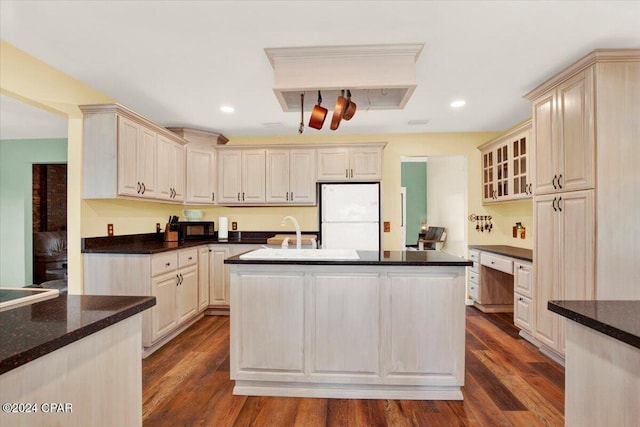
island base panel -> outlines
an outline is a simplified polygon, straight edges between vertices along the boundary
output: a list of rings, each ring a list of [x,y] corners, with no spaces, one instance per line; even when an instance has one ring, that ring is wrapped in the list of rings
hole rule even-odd
[[[377,385],[373,388],[362,385],[288,383],[255,381],[237,381],[233,391],[233,395],[288,397],[329,398],[352,399],[388,399],[411,400],[463,400],[461,388],[457,386],[445,387],[423,386],[383,386]]]

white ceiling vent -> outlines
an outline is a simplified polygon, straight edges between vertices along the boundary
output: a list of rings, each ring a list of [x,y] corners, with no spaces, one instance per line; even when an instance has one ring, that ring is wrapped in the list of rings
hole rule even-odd
[[[341,90],[350,90],[354,101],[360,110],[403,109],[416,87],[416,62],[423,48],[423,43],[406,44],[300,47],[278,48],[266,48],[265,51],[274,70],[274,92],[284,112],[300,110],[300,93],[305,92],[305,109],[311,108],[317,101],[317,90],[322,91],[323,106],[331,109]]]

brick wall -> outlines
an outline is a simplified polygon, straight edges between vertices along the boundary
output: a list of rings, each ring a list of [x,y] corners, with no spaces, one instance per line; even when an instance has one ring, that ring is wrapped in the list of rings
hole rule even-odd
[[[33,193],[32,197],[33,209],[33,232],[66,230],[67,212],[67,164],[47,164],[34,165],[32,170],[33,174]]]

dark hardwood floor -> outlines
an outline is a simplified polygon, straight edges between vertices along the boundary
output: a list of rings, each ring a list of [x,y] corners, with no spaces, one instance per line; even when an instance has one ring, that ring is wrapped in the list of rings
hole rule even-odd
[[[229,318],[220,316],[205,317],[143,362],[143,419],[146,426],[399,426],[562,426],[564,422],[564,368],[543,355],[533,346],[519,337],[510,314],[485,314],[468,306],[466,314],[466,371],[463,401],[426,401],[249,397],[232,395],[233,382],[229,378]]]

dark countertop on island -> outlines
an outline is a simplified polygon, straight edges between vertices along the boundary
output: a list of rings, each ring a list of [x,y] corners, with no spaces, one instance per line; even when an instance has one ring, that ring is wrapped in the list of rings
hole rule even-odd
[[[472,266],[473,262],[460,257],[449,254],[445,252],[435,250],[417,251],[363,251],[357,250],[360,259],[356,260],[298,260],[284,259],[280,260],[276,259],[260,260],[252,259],[250,260],[240,259],[241,254],[230,257],[225,260],[225,264],[243,264],[280,265],[284,264],[295,265],[337,265],[404,266]]]
[[[210,244],[235,244],[258,245],[266,245],[269,238],[273,237],[277,234],[283,234],[283,231],[276,232],[268,231],[230,231],[228,235],[229,239],[217,239],[217,233],[213,238],[197,240],[189,240],[182,242],[163,242],[163,234],[150,233],[144,234],[83,238],[81,252],[86,253],[136,254],[152,254]],[[302,231],[302,234],[317,234],[317,232]],[[288,231],[285,233],[294,234]]]
[[[548,301],[548,309],[571,320],[635,347],[640,349],[640,301],[585,300],[586,301]]]
[[[68,295],[64,294],[48,300],[0,312],[0,374],[7,372],[128,318],[155,305],[156,299],[150,296],[112,296]]]
[[[522,248],[505,245],[469,245],[469,249],[474,249],[482,251],[489,252],[496,254],[519,259],[527,261],[532,262],[533,258],[533,251],[529,249]]]

